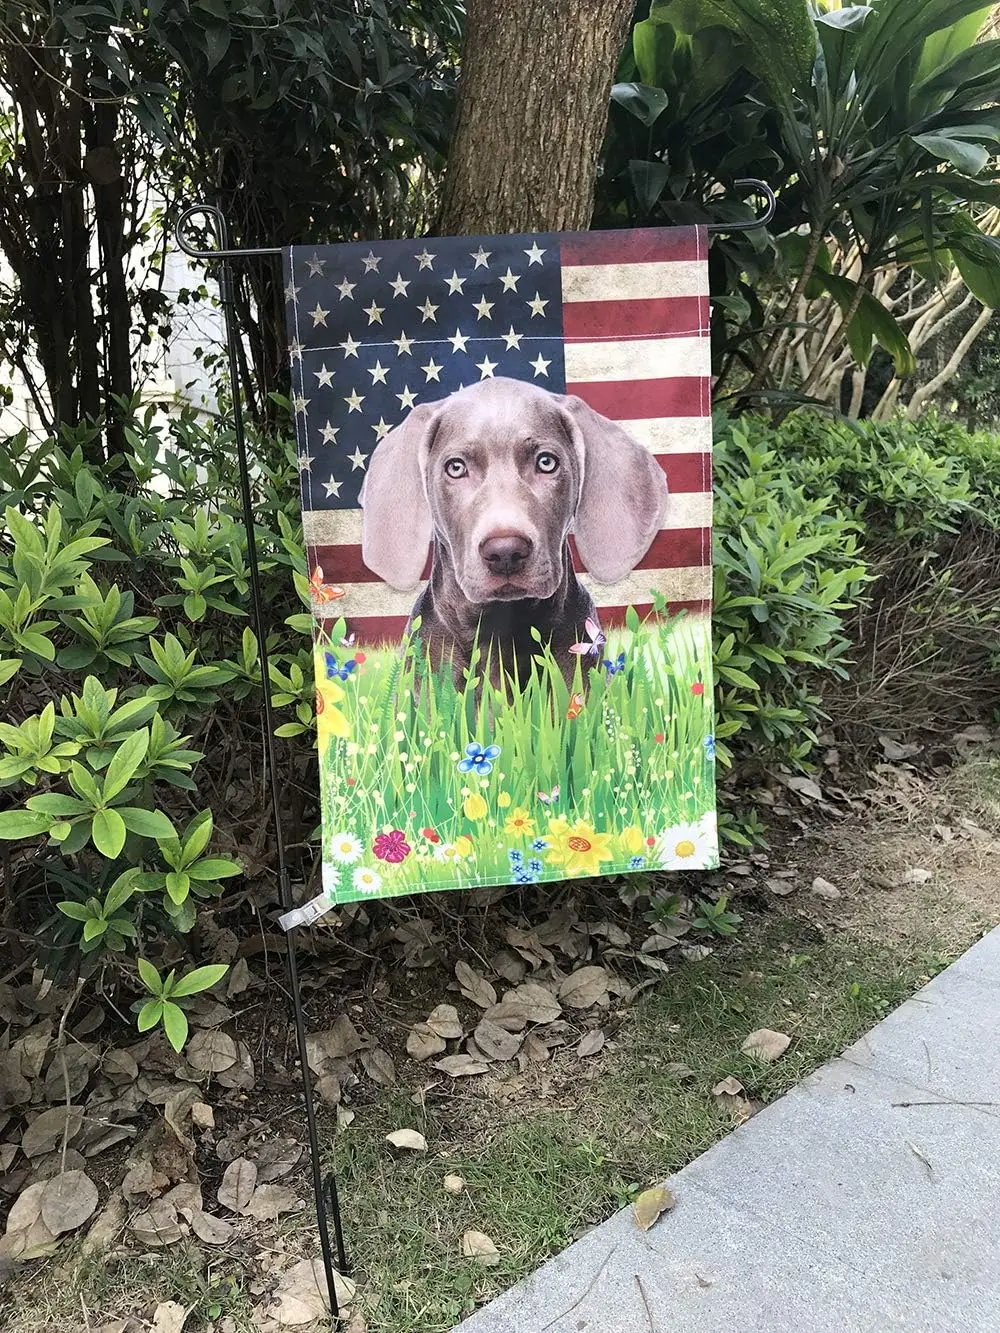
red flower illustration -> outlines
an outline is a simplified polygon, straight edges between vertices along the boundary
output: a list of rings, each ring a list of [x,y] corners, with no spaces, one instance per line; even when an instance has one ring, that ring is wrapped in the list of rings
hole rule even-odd
[[[704,684],[700,681],[699,681],[691,685],[691,692],[697,696],[703,696],[705,689]]]
[[[400,830],[391,830],[390,832],[378,835],[374,841],[372,850],[377,858],[396,864],[400,863],[407,857],[411,849],[405,838],[404,832]]]
[[[439,835],[431,828],[425,828],[421,831],[424,838],[434,844],[438,844],[441,840]]]
[[[663,732],[657,732],[654,737],[655,743],[663,743],[665,738]]]

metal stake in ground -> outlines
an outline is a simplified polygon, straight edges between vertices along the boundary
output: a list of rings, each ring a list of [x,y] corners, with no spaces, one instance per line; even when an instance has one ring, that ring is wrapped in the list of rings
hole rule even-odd
[[[253,502],[239,386],[238,340],[231,259],[281,255],[280,247],[229,249],[227,224],[221,210],[211,205],[193,205],[183,211],[174,232],[178,247],[192,258],[219,265],[219,286],[225,323],[234,434],[236,444],[244,527],[246,534],[253,624],[258,643],[262,681],[264,741],[282,908],[287,912],[293,907],[286,858],[274,748],[274,731],[269,684],[269,666],[254,522]],[[297,1042],[301,1069],[319,1239],[332,1316],[341,1319],[327,1216],[328,1205],[333,1217],[340,1272],[347,1275],[348,1268],[335,1172],[330,1172],[324,1180],[308,1061],[305,1022],[298,982],[296,927],[286,932],[288,977],[292,996]],[[198,214],[210,219],[219,247],[208,252],[189,245],[183,233],[187,223]]]

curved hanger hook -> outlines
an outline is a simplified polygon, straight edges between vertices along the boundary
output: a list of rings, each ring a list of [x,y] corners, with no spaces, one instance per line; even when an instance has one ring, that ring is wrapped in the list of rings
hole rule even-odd
[[[229,248],[228,228],[223,212],[217,206],[197,203],[189,206],[181,213],[174,230],[174,238],[178,247],[191,258],[204,261],[251,256],[276,256],[282,253],[281,247]],[[202,249],[192,244],[185,236],[185,231],[193,218],[200,215],[207,219],[214,234],[216,245],[209,249]]]
[[[757,178],[741,178],[734,181],[735,186],[752,187],[754,192],[763,195],[767,201],[764,213],[756,217],[749,223],[724,223],[708,224],[707,229],[709,234],[734,234],[748,232],[766,226],[774,217],[777,205],[776,195],[768,183]]]

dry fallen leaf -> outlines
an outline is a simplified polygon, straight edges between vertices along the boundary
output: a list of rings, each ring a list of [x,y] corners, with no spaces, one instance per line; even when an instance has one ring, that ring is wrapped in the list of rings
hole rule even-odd
[[[308,1063],[311,1070],[320,1076],[332,1071],[328,1068],[332,1062],[350,1057],[362,1048],[362,1042],[350,1020],[346,1015],[341,1015],[331,1028],[321,1032],[309,1034],[307,1040]]]
[[[733,1096],[737,1096],[744,1093],[745,1089],[741,1082],[733,1076],[728,1076],[717,1083],[712,1089],[712,1095],[717,1096],[728,1095]]]
[[[586,1009],[598,1003],[607,1003],[609,977],[605,968],[598,966],[587,966],[567,976],[560,985],[558,995],[563,1004],[576,1009]]]
[[[512,1059],[520,1048],[522,1039],[518,1034],[509,1032],[485,1017],[475,1029],[475,1041],[477,1046],[488,1059],[499,1061],[507,1061]]]
[[[389,1054],[380,1048],[369,1051],[361,1051],[361,1062],[365,1071],[372,1080],[382,1086],[392,1086],[396,1081],[396,1076],[394,1064]]]
[[[173,1244],[182,1238],[182,1232],[178,1222],[176,1208],[160,1198],[152,1201],[147,1209],[135,1215],[130,1222],[132,1230],[141,1243],[151,1247],[162,1247]]]
[[[505,994],[503,1002],[505,1006],[515,1004],[522,1007],[528,1021],[536,1023],[546,1023],[554,1021],[560,1017],[562,1010],[560,1002],[551,991],[539,984],[528,982]]]
[[[636,1199],[633,1205],[633,1211],[636,1224],[642,1231],[648,1231],[665,1211],[670,1211],[674,1206],[676,1201],[670,1190],[662,1185],[643,1191]]]
[[[410,1128],[402,1128],[386,1135],[386,1139],[390,1144],[398,1149],[404,1149],[419,1152],[427,1152],[427,1143],[425,1137],[420,1133]]]
[[[303,1152],[302,1145],[290,1140],[276,1140],[264,1145],[256,1157],[256,1163],[258,1170],[257,1180],[259,1184],[276,1180],[288,1174],[300,1160]]]
[[[32,1121],[24,1132],[21,1141],[21,1148],[27,1157],[33,1158],[50,1151],[62,1143],[65,1131],[68,1125],[68,1142],[72,1143],[82,1126],[83,1114],[81,1108],[70,1106],[59,1106],[43,1112]]]
[[[458,961],[455,967],[455,973],[463,995],[473,1003],[486,1010],[497,1003],[497,997],[495,989],[484,977],[463,961]]]
[[[279,1325],[295,1326],[310,1323],[329,1314],[330,1306],[326,1277],[321,1259],[302,1259],[282,1276],[274,1294],[280,1304],[274,1313]],[[355,1285],[352,1280],[335,1272],[335,1289],[339,1308],[343,1311],[354,1299]]]
[[[464,1030],[455,1007],[448,1004],[438,1004],[427,1018],[427,1026],[435,1035],[446,1040],[458,1040],[463,1036]]]
[[[234,1212],[242,1212],[253,1195],[257,1180],[257,1167],[246,1158],[237,1158],[227,1167],[217,1193],[218,1203]]]
[[[341,1082],[335,1074],[330,1073],[322,1076],[317,1081],[315,1087],[316,1093],[325,1104],[332,1106],[339,1106],[342,1094]]]
[[[189,1311],[176,1302],[172,1301],[158,1303],[154,1312],[151,1329],[151,1333],[181,1333]]]
[[[187,1045],[184,1052],[185,1057],[192,1068],[201,1072],[218,1073],[231,1068],[237,1061],[238,1057],[236,1044],[232,1037],[221,1031],[209,1030],[196,1032]]]
[[[51,1178],[46,1184],[41,1200],[41,1216],[49,1230],[56,1236],[76,1229],[91,1217],[96,1210],[99,1196],[97,1188],[84,1171],[72,1170]]]
[[[493,1241],[486,1234],[470,1229],[463,1234],[461,1247],[463,1256],[474,1261],[484,1267],[494,1267],[500,1264],[500,1255]]]
[[[258,1185],[249,1201],[242,1209],[242,1215],[261,1221],[275,1221],[285,1213],[298,1210],[301,1203],[294,1191],[287,1186],[276,1184]]]
[[[577,1055],[583,1058],[596,1054],[604,1047],[606,1039],[604,1032],[599,1028],[585,1034],[577,1046]]]
[[[413,1027],[407,1037],[406,1048],[408,1054],[417,1061],[423,1061],[441,1053],[446,1050],[447,1044],[446,1040],[433,1031],[428,1023],[418,1022]]]
[[[474,1059],[470,1056],[465,1054],[455,1054],[435,1062],[433,1067],[455,1078],[478,1075],[488,1072],[488,1065]]]
[[[41,1215],[42,1197],[48,1182],[38,1182],[25,1188],[9,1210],[6,1226],[7,1233],[26,1231]]]
[[[443,1180],[443,1187],[447,1193],[455,1195],[461,1194],[465,1188],[465,1180],[460,1176],[456,1174],[446,1174]]]
[[[191,1209],[188,1214],[192,1229],[197,1237],[204,1243],[212,1245],[221,1245],[227,1242],[234,1234],[234,1228],[229,1222],[209,1214],[200,1209]]]
[[[787,896],[793,893],[796,887],[793,880],[774,878],[768,878],[765,882],[767,889],[773,894],[777,896]]]
[[[741,1047],[742,1053],[766,1062],[774,1062],[784,1054],[791,1042],[791,1037],[785,1033],[765,1028],[754,1031],[748,1036]]]

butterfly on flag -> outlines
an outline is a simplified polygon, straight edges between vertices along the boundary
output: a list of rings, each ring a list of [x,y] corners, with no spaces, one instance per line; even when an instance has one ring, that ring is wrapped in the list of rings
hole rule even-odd
[[[570,646],[569,651],[574,654],[582,656],[586,655],[590,656],[599,657],[602,649],[606,642],[606,638],[598,624],[591,618],[587,618],[585,622],[585,630],[589,641],[578,642]]]

